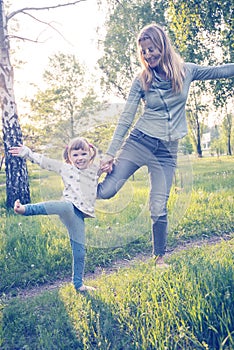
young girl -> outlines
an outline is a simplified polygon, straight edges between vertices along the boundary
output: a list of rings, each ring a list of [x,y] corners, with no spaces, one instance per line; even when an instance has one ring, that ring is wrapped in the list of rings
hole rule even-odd
[[[73,263],[73,281],[75,289],[81,292],[94,290],[94,288],[83,284],[83,278],[85,259],[85,237],[84,218],[89,217],[94,217],[94,205],[96,197],[97,182],[100,174],[98,166],[93,163],[96,153],[96,148],[83,138],[77,138],[70,141],[64,152],[64,158],[66,163],[53,159],[51,159],[37,153],[32,152],[28,147],[21,145],[18,147],[12,147],[9,152],[14,156],[22,157],[27,159],[45,169],[56,172],[62,177],[64,184],[63,199],[59,201],[51,201],[33,204],[22,205],[19,200],[16,200],[14,210],[17,214],[28,216],[33,215],[58,215],[60,219],[67,229],[69,234],[72,251]]]

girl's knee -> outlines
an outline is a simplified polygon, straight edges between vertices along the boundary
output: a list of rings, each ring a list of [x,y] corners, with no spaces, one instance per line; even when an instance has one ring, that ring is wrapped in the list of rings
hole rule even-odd
[[[73,216],[74,212],[74,204],[73,206],[72,202],[67,202],[69,201],[65,202],[63,208],[63,212],[67,215],[72,214]]]
[[[80,255],[81,256],[85,256],[85,245],[83,243],[79,243],[79,242],[73,239],[70,239],[70,243],[73,250],[74,251]]]

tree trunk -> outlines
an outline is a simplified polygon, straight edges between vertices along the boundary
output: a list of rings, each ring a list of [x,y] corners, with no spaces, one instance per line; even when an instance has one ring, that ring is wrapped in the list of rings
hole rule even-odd
[[[231,140],[231,136],[232,135],[228,134],[227,147],[227,155],[231,155],[230,156],[232,155]]]
[[[18,118],[13,87],[13,69],[10,62],[9,53],[9,45],[7,33],[6,17],[4,11],[4,2],[0,0],[0,100],[2,112],[3,142],[4,140],[5,160],[6,182],[6,206],[8,209],[13,207],[15,199],[19,199],[23,204],[30,202],[30,196],[27,167],[24,159],[18,157],[14,157],[9,154],[8,151],[11,146],[16,146],[22,143],[22,134]]]
[[[199,158],[202,158],[202,154],[201,141],[200,123],[199,122],[198,115],[196,114],[197,131],[197,141],[196,139],[197,145],[197,154]]]
[[[231,139],[232,127],[232,115],[230,114],[228,114],[227,108],[227,104],[226,107],[227,123],[227,155],[232,155]]]
[[[197,129],[197,141],[196,139],[197,147],[197,154],[199,158],[202,158],[202,154],[201,139],[201,134],[199,118],[198,111],[198,105],[195,92],[193,93],[194,97],[196,111],[195,112],[195,117]]]

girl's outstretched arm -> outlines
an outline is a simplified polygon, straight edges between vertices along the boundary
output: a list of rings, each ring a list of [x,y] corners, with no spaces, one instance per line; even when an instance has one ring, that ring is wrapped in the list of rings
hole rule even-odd
[[[28,147],[24,146],[21,144],[18,146],[12,147],[9,149],[9,153],[14,156],[23,157],[24,157],[31,151]]]
[[[65,164],[64,163],[55,159],[51,159],[41,154],[34,152],[28,147],[24,145],[20,144],[19,146],[10,147],[9,152],[12,156],[16,156],[27,159],[33,163],[38,164],[41,168],[56,172],[60,174],[61,167]]]

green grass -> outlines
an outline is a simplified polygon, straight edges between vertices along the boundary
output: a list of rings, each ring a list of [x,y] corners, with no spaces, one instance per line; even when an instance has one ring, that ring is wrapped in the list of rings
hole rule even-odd
[[[121,350],[150,349],[169,350],[196,349],[219,350],[233,348],[233,302],[233,240],[211,247],[193,249],[170,258],[171,266],[169,270],[161,271],[156,270],[152,262],[121,271],[112,276],[104,275],[91,283],[98,285],[98,291],[92,296],[77,295],[70,283],[52,293],[44,293],[40,296],[23,300],[17,297],[18,291],[71,276],[71,251],[66,230],[56,217],[28,217],[16,216],[12,211],[7,212],[5,208],[5,188],[1,185],[0,190],[1,216],[0,251],[0,350],[31,349],[102,349]],[[190,161],[180,156],[179,166],[172,189],[168,207],[170,223],[168,241],[168,249],[173,248],[185,242],[192,242],[216,236],[233,235],[234,227],[233,185],[234,180],[233,157],[194,159]],[[142,169],[131,179],[117,196],[109,201],[101,201],[97,203],[97,218],[87,220],[86,228],[87,244],[86,272],[110,265],[117,259],[131,259],[140,252],[151,253],[151,226],[148,204],[149,185],[146,170]],[[59,178],[32,165],[29,166],[32,202],[60,198],[61,182]]]
[[[169,202],[169,230],[168,245],[169,249],[187,241],[206,238],[216,235],[220,236],[233,232],[234,221],[233,200],[233,185],[234,181],[233,158],[209,158],[190,161],[182,157],[179,160],[179,165]],[[71,275],[71,253],[69,241],[66,230],[56,217],[27,217],[17,216],[12,212],[7,212],[4,206],[4,187],[0,187],[1,208],[0,257],[0,293],[8,293],[17,294],[17,289],[39,284]],[[108,266],[117,258],[131,258],[139,252],[151,252],[151,223],[148,208],[148,195],[149,191],[147,169],[143,169],[135,174],[134,179],[130,179],[117,196],[108,201],[97,201],[97,218],[86,220],[87,253],[86,266],[86,271],[94,271],[97,266]],[[52,173],[40,170],[34,165],[30,164],[29,168],[31,187],[32,202],[60,198],[61,180]]]
[[[184,349],[188,350],[203,349],[232,349],[234,345],[233,332],[234,310],[233,298],[234,290],[233,266],[234,240],[208,247],[195,248],[176,254],[170,258],[170,269],[157,269],[151,260],[146,263],[139,263],[130,268],[122,269],[111,275],[103,275],[89,283],[97,286],[98,290],[91,294],[85,295],[77,294],[70,283],[53,292],[47,292],[40,296],[23,300],[17,298],[9,302],[5,307],[2,313],[2,327],[0,339],[1,350],[18,349],[88,349],[115,350]]]

